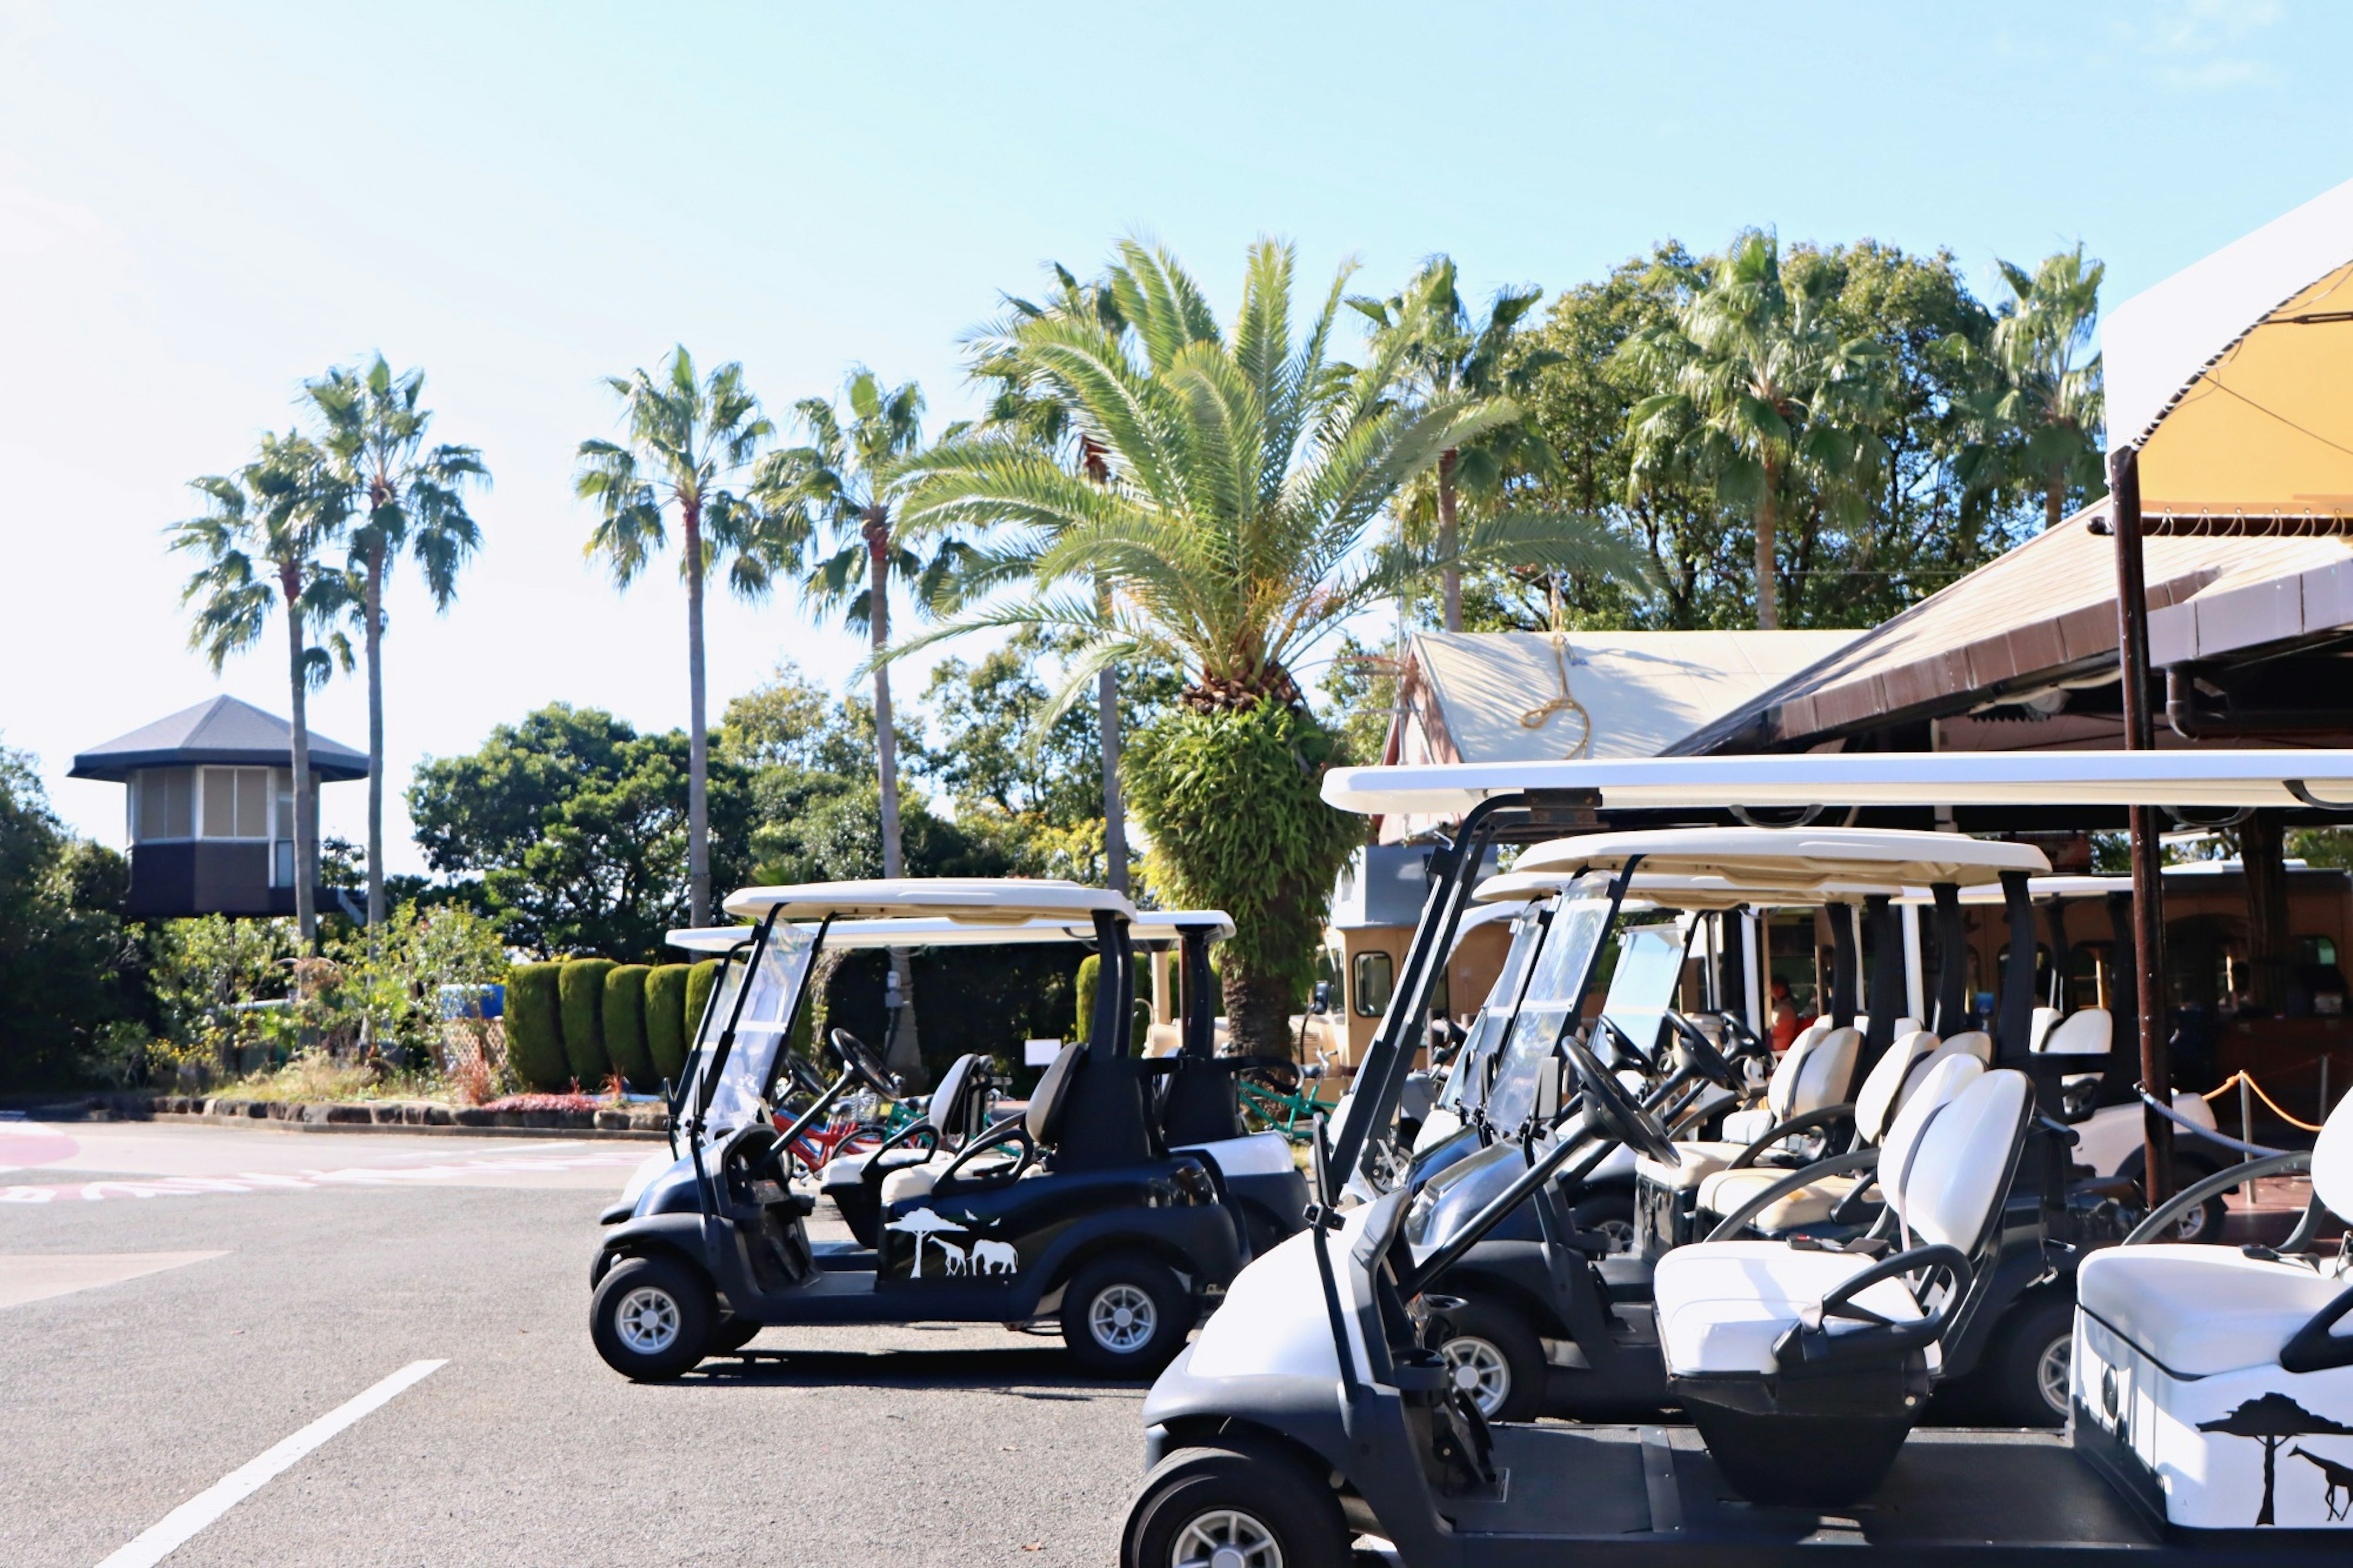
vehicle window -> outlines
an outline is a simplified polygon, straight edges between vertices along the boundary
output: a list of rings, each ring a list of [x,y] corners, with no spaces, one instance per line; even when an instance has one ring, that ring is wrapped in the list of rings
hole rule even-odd
[[[1486,1110],[1491,1124],[1507,1130],[1522,1124],[1535,1110],[1540,1071],[1552,1056],[1563,1030],[1574,1021],[1595,955],[1608,929],[1611,907],[1609,874],[1588,871],[1562,893],[1504,1044]]]
[[[1654,1050],[1664,1013],[1672,1005],[1683,970],[1689,932],[1681,921],[1620,930],[1615,967],[1601,1013],[1643,1051]]]
[[[760,1116],[762,1096],[778,1053],[785,1046],[794,1007],[815,948],[814,932],[799,925],[779,921],[750,971],[743,1007],[735,1024],[734,1040],[712,1093],[706,1122],[714,1139]],[[723,994],[732,1007],[733,994],[724,984],[714,991],[704,1049],[713,1049],[727,1016],[719,1005]],[[738,973],[738,965],[730,965],[729,980]]]
[[[1369,951],[1355,955],[1350,986],[1352,1008],[1359,1017],[1377,1017],[1384,1012],[1392,995],[1394,984],[1394,960],[1388,952]]]
[[[1439,1102],[1459,1112],[1476,1107],[1485,1097],[1486,1066],[1504,1036],[1517,1007],[1525,980],[1546,930],[1546,915],[1539,910],[1524,915],[1514,921],[1513,938],[1498,977],[1472,1026]]]

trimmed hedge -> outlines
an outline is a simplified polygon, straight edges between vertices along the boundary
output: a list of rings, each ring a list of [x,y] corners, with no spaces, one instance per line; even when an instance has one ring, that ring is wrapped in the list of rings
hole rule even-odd
[[[519,1076],[533,1090],[557,1091],[568,1088],[573,1077],[565,1049],[560,1017],[559,976],[564,965],[558,963],[530,963],[512,965],[506,980],[504,1015],[510,1058]]]
[[[610,960],[588,958],[566,961],[558,974],[564,1051],[573,1074],[586,1093],[600,1090],[613,1068],[605,1046],[602,1024],[606,977],[617,966]]]
[[[624,964],[615,967],[605,978],[602,1014],[603,1036],[607,1058],[631,1088],[643,1093],[659,1082],[648,1044],[648,1003],[647,982],[651,967],[640,964]]]
[[[657,965],[648,973],[644,993],[646,1039],[656,1079],[666,1079],[674,1083],[682,1078],[691,1032],[687,1001],[691,964]]]
[[[1068,1039],[1083,1042],[1091,1038],[1092,1015],[1098,992],[1101,960],[1099,954],[1090,954],[1081,961],[1074,981],[1074,1028]],[[1141,1050],[1147,1041],[1150,1024],[1151,977],[1148,965],[1139,959],[1135,968],[1136,994],[1131,1022],[1132,1047]]]
[[[691,965],[686,987],[683,1018],[683,1031],[687,1047],[691,1048],[698,1037],[702,1016],[717,986],[723,966],[724,960],[711,959],[699,962]]]

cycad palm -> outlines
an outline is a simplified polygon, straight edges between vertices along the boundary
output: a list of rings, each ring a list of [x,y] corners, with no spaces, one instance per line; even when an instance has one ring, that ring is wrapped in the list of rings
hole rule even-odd
[[[433,415],[419,405],[424,374],[415,368],[395,376],[380,353],[364,370],[337,368],[305,387],[323,423],[322,445],[352,519],[347,541],[352,570],[357,578],[369,700],[369,784],[367,833],[367,918],[372,935],[385,919],[383,849],[384,711],[382,670],[383,597],[387,574],[405,552],[414,552],[438,611],[454,600],[457,573],[480,544],[479,531],[465,504],[464,488],[489,479],[478,447],[425,443]]]
[[[578,446],[575,491],[601,512],[586,553],[603,556],[617,585],[625,588],[668,542],[665,514],[675,509],[681,532],[681,573],[688,601],[690,713],[689,859],[691,923],[709,923],[712,894],[708,836],[704,588],[709,573],[724,558],[731,587],[749,599],[766,594],[778,552],[757,508],[734,487],[775,430],[744,384],[740,363],[724,363],[699,381],[691,355],[680,345],[654,377],[642,369],[607,383],[622,403],[628,434],[624,442],[588,439]]]
[[[206,476],[191,482],[208,505],[206,513],[171,529],[171,547],[197,556],[201,563],[183,589],[182,601],[196,608],[188,640],[219,673],[228,655],[248,648],[262,637],[274,608],[283,607],[288,642],[296,916],[302,942],[312,947],[317,940],[318,824],[310,766],[307,695],[331,674],[331,648],[348,668],[350,650],[338,635],[316,647],[311,632],[326,628],[351,607],[348,580],[327,561],[346,521],[344,498],[323,451],[298,434],[265,436],[256,457],[233,475]]]
[[[2101,355],[2082,358],[2095,328],[2105,264],[2085,260],[2082,245],[2046,258],[2031,276],[2009,261],[1997,262],[2013,296],[1983,347],[1957,342],[1958,356],[1977,368],[1983,384],[1967,405],[1976,438],[1963,458],[1963,479],[1979,489],[2013,486],[2042,492],[2047,528],[2062,521],[2070,490],[2097,489],[2103,482],[2104,399]]]
[[[1293,321],[1293,252],[1269,241],[1250,252],[1240,313],[1229,338],[1195,283],[1168,254],[1128,242],[1107,275],[1119,324],[1052,312],[1018,325],[1012,338],[1039,386],[1068,408],[1074,431],[1103,453],[1108,482],[1094,482],[1036,444],[966,439],[927,457],[902,515],[928,528],[985,527],[1034,560],[1035,597],[968,615],[907,647],[985,626],[1033,625],[1070,633],[1078,644],[1060,701],[1103,667],[1159,658],[1183,666],[1188,680],[1176,730],[1131,760],[1128,782],[1177,897],[1226,906],[1240,928],[1224,960],[1228,1009],[1239,1037],[1263,1049],[1283,1049],[1283,1016],[1315,941],[1324,889],[1356,826],[1320,805],[1311,768],[1260,791],[1214,792],[1213,821],[1197,821],[1165,764],[1181,749],[1198,761],[1198,782],[1263,738],[1287,756],[1327,755],[1329,743],[1307,711],[1293,673],[1320,640],[1356,612],[1433,575],[1448,558],[1409,542],[1377,543],[1372,536],[1399,485],[1517,415],[1509,402],[1444,394],[1406,407],[1394,396],[1408,369],[1403,342],[1377,342],[1361,368],[1335,362],[1330,342],[1347,273],[1341,272],[1302,333]],[[1457,558],[1609,570],[1632,566],[1632,552],[1588,535],[1571,542],[1508,516],[1472,524]]]
[[[1832,510],[1861,510],[1860,488],[1877,457],[1869,425],[1881,402],[1881,351],[1868,336],[1844,336],[1837,321],[1831,279],[1820,268],[1789,278],[1772,234],[1750,230],[1687,280],[1692,290],[1672,321],[1645,329],[1629,339],[1620,353],[1661,390],[1639,402],[1628,416],[1635,445],[1631,482],[1640,488],[1666,474],[1689,474],[1713,483],[1724,499],[1746,505],[1754,522],[1757,626],[1778,627],[1777,523],[1796,483],[1810,486]]]

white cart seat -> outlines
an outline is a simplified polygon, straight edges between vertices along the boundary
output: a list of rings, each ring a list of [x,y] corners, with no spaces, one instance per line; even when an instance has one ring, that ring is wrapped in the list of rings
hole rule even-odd
[[[1638,1155],[1634,1163],[1638,1179],[1669,1190],[1686,1191],[1698,1187],[1705,1177],[1722,1172],[1748,1149],[1747,1142],[1694,1141],[1674,1144],[1683,1163],[1671,1166],[1648,1155]]]
[[[1860,1178],[1852,1175],[1832,1174],[1820,1177],[1769,1204],[1748,1222],[1756,1228],[1768,1233],[1828,1221],[1837,1204],[1852,1191]],[[1713,1215],[1730,1215],[1776,1182],[1788,1176],[1787,1169],[1747,1168],[1717,1171],[1699,1184],[1698,1206]]]
[[[2104,1249],[2086,1258],[2078,1272],[2078,1305],[2168,1371],[2185,1377],[2200,1377],[2276,1363],[2284,1342],[2351,1284],[2336,1266],[2319,1273],[2301,1265],[2249,1257],[2235,1247],[2191,1244],[2158,1244]]]
[[[927,1162],[894,1170],[884,1177],[881,1188],[881,1203],[886,1210],[902,1201],[929,1195],[934,1190],[936,1173]]]
[[[1861,1254],[1799,1250],[1775,1241],[1701,1242],[1672,1250],[1658,1261],[1654,1280],[1660,1338],[1668,1373],[1683,1376],[1733,1373],[1773,1373],[1777,1369],[1772,1347],[1793,1322],[1819,1326],[1820,1299],[1873,1262]],[[1896,1321],[1917,1320],[1921,1310],[1902,1281],[1892,1279],[1872,1285],[1856,1298],[1857,1302]],[[1834,1320],[1832,1332],[1864,1325]]]

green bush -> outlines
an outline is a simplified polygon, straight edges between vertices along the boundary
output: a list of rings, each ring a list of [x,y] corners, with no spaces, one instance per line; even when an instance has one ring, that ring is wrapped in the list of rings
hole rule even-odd
[[[624,963],[614,968],[606,977],[602,1010],[603,1036],[607,1058],[631,1088],[642,1092],[655,1087],[659,1081],[648,1044],[648,981],[650,966]]]
[[[690,1049],[699,1037],[702,1018],[718,984],[724,960],[711,959],[698,962],[691,966],[686,987],[683,1018],[686,1042]]]
[[[504,1007],[509,1058],[517,1073],[533,1090],[555,1091],[568,1087],[573,1076],[564,1047],[560,1016],[559,977],[564,965],[558,962],[514,964],[507,977]]]
[[[1079,964],[1074,983],[1074,1028],[1069,1038],[1084,1042],[1091,1037],[1092,1015],[1099,985],[1100,954],[1089,954]],[[1132,1011],[1131,1045],[1140,1051],[1147,1041],[1151,1017],[1151,983],[1149,968],[1139,954],[1135,971],[1137,993]]]
[[[600,1089],[613,1069],[606,1049],[602,1026],[606,977],[617,967],[612,961],[602,959],[575,959],[563,963],[559,975],[560,1011],[565,1054],[573,1076],[590,1093]]]
[[[645,985],[645,1026],[649,1052],[656,1077],[676,1082],[682,1078],[690,1032],[687,999],[691,964],[662,964],[649,970]]]

